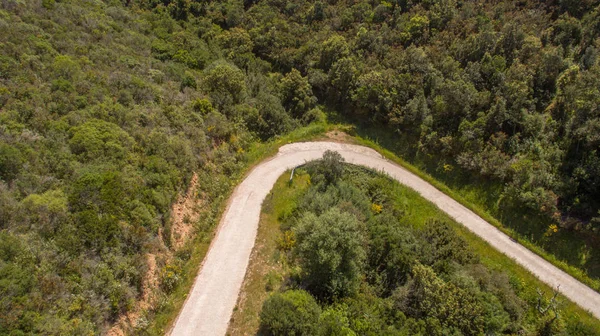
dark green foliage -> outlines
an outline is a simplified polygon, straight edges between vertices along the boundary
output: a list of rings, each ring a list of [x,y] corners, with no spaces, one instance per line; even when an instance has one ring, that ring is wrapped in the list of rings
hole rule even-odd
[[[327,150],[323,155],[322,159],[316,164],[314,164],[315,172],[313,179],[313,183],[319,185],[322,181],[324,187],[331,184],[336,182],[342,174],[344,170],[344,166],[343,164],[344,160],[342,156],[338,153],[333,151]]]
[[[317,335],[319,317],[321,310],[314,298],[307,292],[300,290],[289,290],[282,293],[276,293],[272,295],[266,300],[260,313],[261,329],[269,335],[278,336],[290,335],[301,336]]]
[[[422,239],[428,243],[426,247],[431,250],[425,251],[424,256],[429,256],[429,258],[421,258],[422,261],[437,268],[450,261],[457,262],[461,264],[467,264],[477,262],[477,257],[470,249],[464,239],[456,234],[454,230],[446,223],[434,220],[427,222],[422,233]]]
[[[309,212],[305,213],[294,228],[297,244],[296,252],[304,273],[303,279],[309,291],[319,298],[329,300],[350,295],[357,291],[365,257],[363,235],[360,224],[355,217],[348,213],[342,212],[337,208],[333,208],[318,216]]]
[[[286,112],[279,99],[274,95],[268,92],[260,91],[254,99],[250,102],[251,106],[249,111],[244,116],[248,125],[252,127],[261,138],[267,139],[275,135],[292,129],[297,123]]]
[[[414,235],[411,229],[401,224],[399,220],[389,213],[387,213],[374,217],[372,221],[368,223],[368,229],[370,236],[370,243],[368,251],[368,262],[370,272],[367,274],[369,282],[379,287],[384,295],[388,295],[397,287],[403,284],[408,278],[413,264],[419,259],[425,257],[422,252],[423,248],[419,241]]]
[[[24,159],[20,151],[16,148],[8,144],[4,143],[0,143],[0,179],[6,182],[11,182],[18,174],[21,169]]]
[[[196,89],[197,87],[197,85],[196,80],[192,74],[186,72],[183,78],[180,86],[180,90],[182,91],[186,88]]]
[[[307,78],[302,76],[298,70],[292,68],[292,71],[285,75],[281,82],[282,92],[282,104],[295,118],[303,118],[308,111],[316,105],[316,99],[312,93],[312,89]]]
[[[446,329],[459,331],[465,335],[477,335],[483,332],[485,320],[483,314],[483,300],[479,300],[471,293],[439,278],[431,268],[417,264],[413,269],[411,282],[404,288],[399,289],[396,299],[396,305],[410,316],[421,318],[426,317],[436,319]]]
[[[218,107],[222,107],[227,104],[232,104],[239,103],[242,99],[246,91],[246,85],[244,75],[240,69],[233,65],[225,62],[218,62],[208,67],[205,72],[204,82],[208,91]]]

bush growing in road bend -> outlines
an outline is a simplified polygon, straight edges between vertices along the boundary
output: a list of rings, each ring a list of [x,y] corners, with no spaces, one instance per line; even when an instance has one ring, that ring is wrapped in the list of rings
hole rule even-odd
[[[289,290],[289,291],[274,294],[267,299],[264,304],[260,315],[261,329],[270,335],[276,336],[280,335],[291,336],[311,336],[317,334],[318,323],[321,310],[314,298],[308,292],[301,290]]]

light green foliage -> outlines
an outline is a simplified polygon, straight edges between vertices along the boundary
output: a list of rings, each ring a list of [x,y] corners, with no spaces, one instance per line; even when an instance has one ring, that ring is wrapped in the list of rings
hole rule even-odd
[[[364,220],[371,216],[371,205],[368,198],[358,189],[349,183],[341,181],[335,184],[324,185],[318,182],[320,176],[314,173],[311,177],[311,181],[315,187],[310,189],[299,205],[300,211],[308,211],[320,215],[335,207],[338,207],[343,210],[351,213],[359,219]],[[322,176],[320,179],[323,180]]]
[[[350,327],[350,320],[348,316],[348,310],[347,306],[343,305],[333,305],[324,310],[322,314],[321,314],[319,323],[320,325],[320,335],[341,336],[353,336],[357,335]]]
[[[40,231],[40,233],[46,237],[52,237],[55,232],[68,220],[69,211],[68,206],[68,200],[66,194],[60,189],[55,190],[49,190],[41,194],[31,194],[21,201],[24,212],[24,216],[29,223]]]
[[[167,293],[171,293],[175,289],[177,285],[181,280],[181,268],[176,265],[166,265],[162,271],[160,277],[161,275],[161,286],[163,290]]]
[[[261,327],[270,335],[277,336],[282,335],[307,336],[317,334],[319,317],[321,310],[319,306],[315,300],[308,292],[300,290],[289,290],[282,293],[276,293],[272,295],[266,300],[260,313]]]
[[[52,67],[54,74],[57,78],[62,78],[67,80],[71,80],[75,79],[80,72],[80,67],[78,63],[71,57],[67,55],[60,55],[55,57],[53,62]]]
[[[245,54],[251,54],[254,44],[249,34],[245,29],[236,27],[229,30],[225,30],[218,37],[219,41],[225,50],[227,50],[227,57],[231,59],[235,60]]]
[[[73,135],[69,143],[71,150],[85,161],[90,161],[100,159],[105,160],[109,158],[120,161],[126,159],[128,153],[133,144],[133,139],[123,130],[116,125],[102,120],[94,119],[72,129]]]
[[[320,66],[324,71],[328,71],[334,63],[336,63],[338,60],[349,56],[350,50],[348,44],[346,40],[343,36],[339,35],[333,35],[326,40],[323,44],[321,49],[320,62]]]
[[[237,103],[241,102],[243,96],[246,92],[246,88],[245,77],[241,70],[234,65],[223,61],[218,61],[215,63],[210,65],[205,71],[204,84],[210,93],[214,103],[218,106],[221,107],[226,104]]]
[[[342,58],[333,64],[328,74],[328,78],[331,84],[329,90],[333,96],[334,94],[338,100],[343,101],[350,99],[350,93],[357,75],[358,75],[358,63],[354,58],[345,57],[347,58]]]
[[[403,22],[401,26],[403,27],[403,34],[402,38],[406,40],[405,43],[412,42],[422,42],[428,38],[428,30],[430,22],[428,17],[420,14],[415,15],[410,17],[407,22]]]
[[[359,107],[371,113],[374,120],[379,120],[386,119],[395,109],[397,104],[405,93],[402,89],[405,84],[408,77],[404,76],[398,76],[392,71],[381,71],[375,70],[361,75],[356,78],[356,83],[355,88],[351,94],[352,101]]]

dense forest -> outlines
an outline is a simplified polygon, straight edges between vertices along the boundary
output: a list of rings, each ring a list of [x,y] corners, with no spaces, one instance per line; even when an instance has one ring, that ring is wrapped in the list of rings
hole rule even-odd
[[[451,169],[455,166],[506,185],[500,201],[506,207],[518,205],[560,221],[572,217],[582,220],[576,224],[596,232],[600,225],[600,157],[598,153],[600,142],[600,70],[597,59],[600,30],[600,10],[595,1],[457,1],[451,0],[409,1],[260,1],[246,5],[249,9],[237,25],[249,35],[254,52],[284,73],[298,71],[307,77],[320,101],[334,105],[342,113],[387,125],[403,136],[419,155],[435,157],[442,169]],[[216,12],[207,10],[208,18]]]
[[[177,284],[180,265],[187,253],[173,256],[169,221],[170,207],[196,171],[200,180],[198,192],[207,204],[224,197],[232,182],[231,178],[245,163],[245,151],[250,144],[290,130],[309,121],[316,101],[305,78],[294,73],[280,76],[270,75],[270,64],[255,57],[238,42],[235,32],[225,32],[215,25],[181,21],[166,10],[144,11],[124,7],[120,2],[74,1],[0,1],[0,334],[84,335],[105,333],[121,314],[132,309],[141,295],[144,275],[147,271],[146,254],[157,255],[157,271],[164,296]],[[296,104],[298,89],[304,89],[303,105]],[[239,66],[226,56],[236,55]],[[200,226],[200,230],[211,232],[210,227]],[[204,31],[205,38],[199,37],[198,29]]]
[[[234,0],[224,1],[152,0],[104,1],[5,0],[0,3],[0,334],[104,334],[121,314],[131,310],[141,294],[147,254],[156,255],[163,297],[177,285],[178,273],[187,253],[175,253],[171,240],[170,208],[196,171],[200,179],[198,195],[209,204],[224,197],[231,186],[231,178],[246,166],[248,147],[325,117],[319,106],[336,111],[344,118],[384,127],[406,145],[408,155],[433,162],[437,171],[460,171],[501,187],[497,206],[506,213],[525,213],[582,233],[596,243],[600,222],[600,68],[598,61],[600,8],[595,0],[505,1],[408,0],[386,1],[349,0],[331,1]],[[197,224],[197,232],[211,232],[209,225]]]
[[[338,152],[326,152],[322,160],[310,163],[297,170],[299,175],[308,174],[308,186],[286,206],[275,207],[268,201],[266,207],[279,214],[281,233],[273,256],[283,268],[280,273],[268,273],[267,278],[283,280],[267,282],[273,292],[264,302],[260,315],[260,334],[271,335],[524,335],[593,335],[598,331],[576,320],[564,318],[559,304],[549,295],[539,292],[530,284],[523,283],[521,278],[502,269],[491,269],[484,265],[467,241],[444,218],[424,216],[425,206],[418,203],[416,194],[408,193],[391,178],[366,169],[344,164]]]

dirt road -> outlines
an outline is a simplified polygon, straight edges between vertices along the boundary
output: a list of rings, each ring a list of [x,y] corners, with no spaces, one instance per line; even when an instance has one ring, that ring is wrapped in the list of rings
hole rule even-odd
[[[348,163],[369,167],[384,172],[401,183],[413,189],[498,250],[517,261],[540,279],[553,287],[560,285],[560,292],[573,301],[600,319],[600,294],[594,291],[516,242],[468,209],[407,170],[385,159],[375,151],[366,147],[328,142],[307,142],[290,144],[281,147],[278,154],[256,166],[236,189],[231,197],[211,246],[187,300],[173,328],[171,335],[225,335],[231,314],[235,306],[256,236],[262,202],[272,188],[279,176],[287,170],[309,161],[320,158],[325,150],[334,150],[340,153]]]

